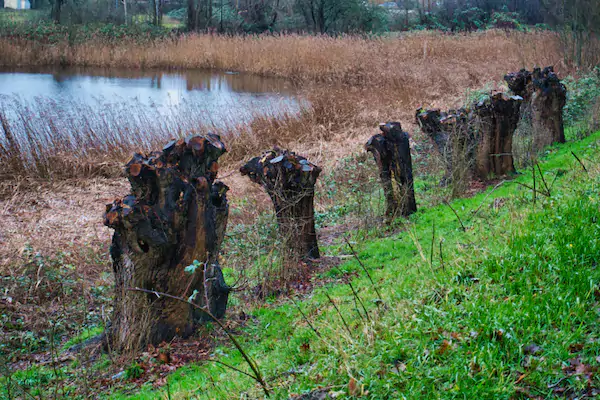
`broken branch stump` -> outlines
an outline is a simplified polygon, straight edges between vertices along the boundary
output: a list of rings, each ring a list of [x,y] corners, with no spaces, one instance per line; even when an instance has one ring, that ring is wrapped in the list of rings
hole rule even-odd
[[[386,217],[391,220],[399,215],[407,216],[417,211],[415,198],[409,137],[407,132],[403,132],[400,122],[389,122],[380,126],[382,134],[377,134],[370,138],[365,147],[367,151],[372,153],[380,172],[380,177],[386,200]]]
[[[210,318],[191,305],[160,296],[131,290],[137,288],[193,299],[194,303],[208,310],[219,319],[225,314],[230,289],[224,281],[218,258],[228,219],[227,186],[215,181],[218,170],[218,159],[226,150],[218,135],[209,134],[171,141],[162,150],[143,155],[135,154],[125,167],[125,173],[131,185],[131,193],[107,206],[103,223],[114,230],[110,253],[112,258],[116,284],[113,315],[107,334],[112,347],[120,351],[136,351],[149,344],[157,345],[176,336],[186,337],[193,333],[197,323]],[[197,260],[195,271],[187,268]]]
[[[321,169],[304,158],[290,151],[276,148],[266,152],[261,156],[252,159],[239,169],[241,174],[248,177],[253,182],[262,186],[270,197],[273,203],[281,236],[291,257],[295,259],[316,259],[320,257],[315,227],[314,208],[314,188]]]

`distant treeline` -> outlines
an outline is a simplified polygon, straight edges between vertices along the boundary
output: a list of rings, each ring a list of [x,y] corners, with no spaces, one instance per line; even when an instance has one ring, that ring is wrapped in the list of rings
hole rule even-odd
[[[596,0],[400,0],[393,1],[377,0],[30,0],[32,8],[46,11],[43,15],[47,18],[63,24],[102,23],[146,23],[193,31],[213,31],[227,33],[300,32],[328,34],[396,31],[415,29],[437,29],[445,31],[471,31],[490,27],[512,29],[523,29],[527,26],[542,25],[549,28],[558,28],[598,34],[600,26],[600,2]]]

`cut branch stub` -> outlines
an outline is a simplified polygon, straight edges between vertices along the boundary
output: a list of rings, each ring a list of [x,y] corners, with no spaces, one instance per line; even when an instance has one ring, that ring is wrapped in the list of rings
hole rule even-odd
[[[475,129],[477,133],[477,145],[475,157],[475,172],[479,178],[486,179],[492,174],[499,176],[515,172],[512,150],[513,135],[516,129],[520,116],[521,96],[509,96],[503,93],[497,93],[474,106]]]
[[[228,218],[227,185],[215,181],[218,170],[218,159],[226,150],[218,135],[209,134],[171,141],[161,150],[144,155],[136,153],[124,168],[131,186],[131,194],[107,206],[104,224],[115,230],[110,251],[112,259],[116,285],[113,316],[107,332],[113,347],[119,350],[137,350],[149,343],[156,344],[170,340],[176,335],[185,337],[193,333],[196,323],[207,319],[204,313],[187,304],[166,298],[128,290],[134,287],[185,297],[193,296],[195,303],[206,308],[217,318],[224,316],[230,288],[225,284],[218,261],[218,257]],[[197,260],[195,271],[185,270]]]
[[[505,75],[504,79],[507,83],[509,88],[514,94],[522,97],[525,102],[529,102],[531,98],[533,92],[532,79],[532,73],[524,69],[519,70],[521,71],[510,73]]]
[[[289,251],[289,256],[298,259],[315,259],[320,257],[315,227],[314,212],[314,187],[321,171],[319,167],[311,163],[305,158],[287,150],[276,149],[268,151],[261,156],[252,159],[239,169],[241,174],[249,177],[251,181],[261,185],[270,197],[273,203],[281,235]]]
[[[389,122],[380,126],[382,134],[377,134],[370,138],[365,147],[367,151],[372,153],[380,172],[380,176],[386,200],[386,216],[390,220],[399,215],[407,216],[417,211],[414,189],[409,137],[407,133],[402,131],[401,123],[395,122]]]

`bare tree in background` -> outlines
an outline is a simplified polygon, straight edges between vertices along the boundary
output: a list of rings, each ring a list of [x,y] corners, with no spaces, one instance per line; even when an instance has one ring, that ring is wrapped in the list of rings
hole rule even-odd
[[[600,2],[596,0],[542,0],[547,20],[551,25],[555,26],[561,30],[561,36],[567,60],[577,66],[588,67],[598,64],[600,59],[598,55],[600,51],[600,47],[598,43],[600,40]]]

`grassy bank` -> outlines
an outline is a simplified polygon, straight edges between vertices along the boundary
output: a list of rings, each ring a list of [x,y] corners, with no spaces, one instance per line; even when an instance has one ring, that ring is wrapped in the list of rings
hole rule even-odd
[[[421,210],[408,221],[399,223],[396,230],[354,231],[348,235],[374,284],[343,242],[336,241],[325,249],[327,256],[341,256],[349,261],[313,276],[314,291],[295,293],[295,303],[282,296],[249,306],[233,299],[234,314],[228,316],[228,324],[249,354],[257,361],[275,398],[285,399],[295,394],[321,393],[342,398],[535,398],[592,396],[600,390],[598,375],[600,348],[600,272],[596,263],[600,255],[600,164],[600,131],[586,139],[549,149],[536,170],[536,192],[530,170],[513,180],[501,182],[474,197]],[[165,380],[143,383],[147,368],[155,368],[157,355],[151,352],[131,364],[122,364],[123,377],[104,383],[122,392],[109,398],[220,398],[263,398],[262,390],[253,380],[215,362],[186,365]],[[37,366],[12,375],[13,394],[22,389],[70,396],[81,393],[81,377],[99,373],[97,364],[76,364],[53,368]],[[233,347],[222,345],[211,351],[213,359],[246,371],[242,357]],[[209,326],[203,334],[220,336],[219,329]],[[358,293],[357,299],[345,282],[351,282]]]
[[[397,232],[387,237],[358,244],[359,256],[376,283],[372,285],[356,261],[348,262],[324,275],[335,282],[297,300],[305,319],[294,304],[281,301],[244,311],[253,316],[240,339],[268,377],[275,399],[317,389],[346,398],[452,398],[579,397],[600,391],[600,381],[595,373],[600,365],[599,327],[600,275],[597,264],[600,253],[599,202],[600,167],[595,161],[600,153],[600,132],[587,139],[550,150],[537,174],[538,194],[519,184],[533,185],[530,173],[469,199],[457,200],[450,205],[460,214],[465,231],[450,207],[439,206],[419,212]],[[169,378],[171,398],[216,398],[263,397],[253,381],[216,363],[186,367]],[[233,348],[223,347],[214,352],[218,360],[245,369],[241,358]],[[367,317],[343,280],[350,278],[367,310]],[[161,392],[145,391],[133,398],[157,398],[166,396],[165,388]],[[327,249],[331,253],[349,253],[344,245]],[[587,173],[573,156],[572,151],[583,161]],[[331,297],[342,314],[339,314],[325,295]]]
[[[7,257],[0,251],[2,266],[1,321],[5,335],[0,351],[20,371],[15,373],[0,362],[1,373],[12,378],[0,381],[0,390],[50,397],[85,396],[98,390],[137,394],[138,398],[219,398],[262,397],[261,390],[253,381],[218,364],[190,365],[164,379],[174,365],[160,363],[154,350],[135,358],[65,359],[55,366],[51,360],[65,356],[64,347],[100,330],[109,314],[112,284],[108,253],[109,231],[96,232],[102,205],[127,188],[117,182],[74,178],[115,177],[131,152],[159,147],[169,137],[214,129],[223,135],[230,152],[222,161],[233,170],[241,161],[275,144],[293,148],[325,167],[317,189],[317,222],[327,257],[315,278],[298,288],[297,300],[306,317],[283,295],[247,302],[255,285],[269,277],[277,246],[270,213],[261,214],[261,192],[256,188],[250,197],[239,195],[240,182],[229,176],[223,177],[233,189],[231,219],[223,262],[229,283],[236,283],[227,322],[262,368],[276,399],[322,387],[337,397],[394,398],[511,398],[520,396],[589,395],[598,387],[598,312],[598,188],[600,170],[597,164],[599,135],[549,151],[536,178],[536,194],[515,182],[534,185],[529,172],[486,193],[451,204],[462,220],[447,206],[439,206],[448,194],[438,187],[437,170],[430,143],[415,130],[412,137],[418,201],[421,211],[407,222],[400,220],[392,230],[380,227],[381,197],[372,159],[357,152],[380,120],[399,119],[410,132],[415,109],[422,104],[446,108],[467,103],[486,82],[498,82],[504,73],[525,66],[555,64],[562,73],[573,72],[561,64],[562,54],[553,34],[488,32],[469,35],[412,34],[398,39],[299,37],[243,37],[193,36],[157,41],[146,47],[134,42],[119,45],[92,41],[81,44],[22,42],[21,54],[0,52],[0,61],[16,55],[8,64],[29,63],[39,52],[42,62],[135,67],[159,66],[224,68],[287,77],[311,86],[303,93],[311,104],[302,111],[274,118],[258,116],[246,123],[227,122],[224,128],[202,122],[192,104],[185,120],[157,119],[148,108],[121,110],[107,105],[102,113],[74,103],[72,112],[60,114],[60,106],[44,98],[31,105],[8,99],[17,117],[0,127],[0,180],[10,188],[0,214],[14,224],[0,231],[0,239],[13,245],[11,238],[27,222],[65,208],[44,230],[34,229],[26,233],[44,247],[20,246]],[[571,92],[566,114],[572,139],[586,136],[598,120],[590,100],[598,96],[598,77],[589,75],[586,80],[569,81]],[[94,195],[68,187],[58,200],[39,186],[20,185],[22,178],[45,182],[67,179],[99,186]],[[181,356],[175,365],[216,355],[218,360],[242,369],[246,367],[234,349],[223,344],[215,350],[208,346],[193,347],[198,357]],[[355,260],[331,269],[332,257],[353,258],[339,236],[347,232],[378,287],[380,297]],[[200,335],[220,341],[223,333],[209,325]],[[352,278],[366,312],[344,282]],[[150,384],[148,376],[156,367],[163,372]],[[589,172],[585,173],[570,151],[579,156]],[[0,50],[14,46],[0,38]],[[119,368],[126,373],[112,379]],[[69,254],[67,248],[87,254]],[[340,314],[324,294],[331,296]]]

